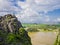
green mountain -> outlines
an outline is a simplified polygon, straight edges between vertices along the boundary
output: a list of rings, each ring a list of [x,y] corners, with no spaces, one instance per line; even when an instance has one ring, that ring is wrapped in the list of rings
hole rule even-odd
[[[31,40],[29,36],[28,35],[27,31],[24,30],[23,27],[16,17],[15,15],[7,14],[8,15],[0,16],[0,45],[32,45],[31,42]]]

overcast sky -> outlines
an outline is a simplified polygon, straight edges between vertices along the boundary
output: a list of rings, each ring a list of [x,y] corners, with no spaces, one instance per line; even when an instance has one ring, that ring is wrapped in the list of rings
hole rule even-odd
[[[60,22],[60,0],[0,0],[0,15],[3,15],[11,13],[11,14],[15,14],[19,21],[21,21],[23,23],[55,23]]]

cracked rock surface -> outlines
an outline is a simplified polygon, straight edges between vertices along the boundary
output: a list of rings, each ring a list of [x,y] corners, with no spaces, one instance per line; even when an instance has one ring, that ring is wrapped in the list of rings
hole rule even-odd
[[[31,42],[31,40],[29,36],[28,35],[27,31],[24,30],[22,24],[21,26],[21,22],[19,22],[15,15],[7,14],[8,15],[0,16],[0,45],[32,45]]]

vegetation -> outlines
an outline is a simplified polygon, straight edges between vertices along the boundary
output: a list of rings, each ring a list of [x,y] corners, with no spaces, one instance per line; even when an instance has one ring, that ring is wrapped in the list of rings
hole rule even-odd
[[[57,34],[60,27],[60,24],[53,25],[43,24],[23,24],[23,26],[29,33],[34,32],[40,32],[38,31],[43,32],[49,32],[49,31],[53,32],[57,32]],[[60,41],[59,37],[60,39],[59,35],[57,35],[56,40],[54,44],[55,45],[60,45]],[[33,34],[32,33],[32,35],[33,35]]]
[[[29,32],[33,32],[44,31],[57,31],[58,30],[60,26],[58,24],[54,25],[44,24],[22,24],[25,29]]]
[[[0,45],[32,45],[31,42],[31,40],[29,36],[28,35],[27,31],[25,31],[25,30],[22,26],[20,22],[17,20],[16,16],[9,14],[5,15],[0,17],[1,22],[0,20]]]
[[[54,45],[60,45],[60,30],[59,28],[59,33],[58,34],[55,42]]]
[[[60,28],[60,25],[36,24],[35,22],[34,24],[23,24],[23,28],[21,24],[17,19],[15,16],[13,16],[10,14],[1,17],[1,19],[0,19],[0,28],[1,30],[0,30],[0,45],[33,45],[31,44],[31,40],[30,37],[29,37],[27,32],[39,32],[39,31],[57,31]],[[58,42],[58,45],[60,45],[60,40],[58,40],[59,39],[59,36],[58,35],[56,39],[55,45],[57,45]],[[1,22],[3,22],[1,23]],[[27,28],[27,29],[26,28]],[[25,30],[26,29],[26,30]]]
[[[27,34],[25,30],[22,28],[20,28],[19,31],[20,32],[15,34],[13,33],[9,33],[7,34],[2,32],[2,30],[0,30],[0,36],[1,40],[0,41],[0,45],[31,45],[31,44],[30,40],[31,42],[30,37],[27,37],[29,36],[25,34]],[[3,37],[3,41],[2,39]]]
[[[27,31],[30,32],[37,32],[40,31],[36,29],[38,28],[35,28],[31,27],[33,28],[28,28]]]
[[[58,35],[54,44],[55,45],[60,45],[60,40]]]

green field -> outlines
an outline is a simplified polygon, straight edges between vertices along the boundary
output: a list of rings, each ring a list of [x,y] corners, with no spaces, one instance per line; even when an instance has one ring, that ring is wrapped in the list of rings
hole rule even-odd
[[[32,45],[60,45],[60,42],[59,44],[60,41],[58,42],[59,39],[58,38],[59,36],[58,35],[60,28],[60,24],[53,25],[49,24],[22,24],[26,31],[28,31],[28,34],[31,38]]]
[[[32,31],[36,30],[43,31],[58,31],[60,28],[59,29],[60,25],[58,24],[54,25],[46,24],[22,24],[24,28],[30,31],[31,30]]]

